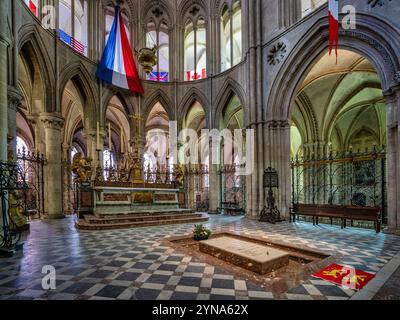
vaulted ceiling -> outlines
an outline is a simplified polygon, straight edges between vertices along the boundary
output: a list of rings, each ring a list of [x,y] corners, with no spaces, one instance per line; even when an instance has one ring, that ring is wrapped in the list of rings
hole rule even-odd
[[[303,143],[310,143],[320,141],[336,144],[337,149],[347,148],[351,142],[352,138],[360,132],[367,132],[375,136],[377,145],[385,143],[386,123],[385,117],[386,113],[384,97],[382,92],[380,79],[372,64],[366,59],[355,52],[344,50],[339,50],[339,56],[337,65],[335,57],[326,53],[315,65],[310,71],[303,83],[296,99],[292,117],[294,124],[298,127]]]

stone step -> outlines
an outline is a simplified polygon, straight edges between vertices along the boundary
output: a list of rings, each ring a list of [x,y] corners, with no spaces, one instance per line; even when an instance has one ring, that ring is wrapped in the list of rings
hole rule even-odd
[[[135,211],[116,213],[111,214],[109,213],[97,213],[94,215],[100,218],[111,218],[122,217],[126,218],[137,217],[144,217],[156,215],[167,215],[188,214],[194,214],[196,210],[190,209],[165,209],[161,210],[147,210]]]
[[[85,215],[84,218],[87,223],[92,224],[104,224],[127,223],[134,222],[149,221],[172,220],[191,218],[197,218],[202,217],[202,213],[195,213],[197,214],[192,213],[186,214],[183,213],[179,214],[168,214],[146,215],[133,215],[125,216],[121,215],[117,216],[112,216],[105,218],[106,217],[91,216]]]
[[[97,230],[106,230],[125,229],[145,227],[158,226],[163,225],[186,224],[193,224],[201,222],[205,222],[209,219],[208,215],[201,215],[201,217],[197,217],[178,219],[171,219],[151,221],[145,221],[124,223],[102,224],[91,224],[83,219],[79,219],[76,223],[76,228],[80,230],[94,231]]]

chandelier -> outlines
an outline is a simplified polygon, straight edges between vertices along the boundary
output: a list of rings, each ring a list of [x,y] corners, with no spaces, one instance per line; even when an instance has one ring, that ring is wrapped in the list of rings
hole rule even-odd
[[[150,74],[153,70],[153,67],[157,65],[158,61],[157,54],[157,48],[156,46],[151,49],[146,47],[139,50],[138,53],[138,61],[143,68],[146,74]]]

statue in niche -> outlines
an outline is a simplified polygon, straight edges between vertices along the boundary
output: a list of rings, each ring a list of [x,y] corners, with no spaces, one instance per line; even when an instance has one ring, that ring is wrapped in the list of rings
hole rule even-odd
[[[183,169],[182,165],[177,165],[175,169],[175,181],[177,186],[181,188],[184,186],[184,167]]]
[[[88,182],[91,180],[92,172],[92,168],[91,164],[92,160],[83,158],[81,153],[79,152],[74,156],[72,164],[72,172],[76,175],[75,182],[78,183],[83,183]]]

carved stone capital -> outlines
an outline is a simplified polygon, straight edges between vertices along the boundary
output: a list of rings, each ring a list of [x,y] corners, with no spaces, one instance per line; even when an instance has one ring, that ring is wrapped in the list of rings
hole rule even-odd
[[[20,105],[23,98],[23,96],[18,88],[17,88],[10,86],[9,86],[7,90],[8,106],[8,108],[14,111],[18,110],[17,109]]]
[[[394,80],[398,83],[400,84],[400,70],[396,72],[394,76]]]
[[[43,113],[41,114],[40,115],[40,119],[43,123],[46,129],[47,128],[48,128],[56,130],[60,130],[63,128],[65,121],[61,114],[55,113]]]

